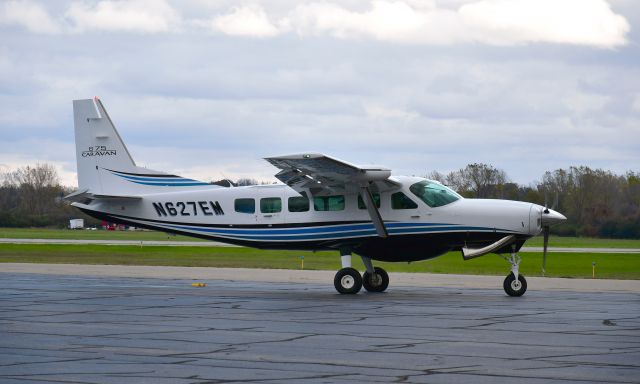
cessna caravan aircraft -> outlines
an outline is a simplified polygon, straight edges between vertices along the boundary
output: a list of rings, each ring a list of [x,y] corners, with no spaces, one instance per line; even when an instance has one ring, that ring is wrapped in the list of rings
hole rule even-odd
[[[387,289],[390,279],[384,269],[373,266],[373,261],[407,262],[430,259],[451,251],[460,251],[465,260],[492,253],[500,254],[512,267],[502,286],[509,296],[522,296],[527,288],[526,280],[518,271],[520,259],[517,253],[526,240],[543,232],[545,257],[550,226],[566,219],[561,213],[535,204],[504,200],[466,199],[438,182],[418,177],[392,176],[390,169],[373,166],[359,166],[321,154],[311,153],[271,157],[265,159],[281,171],[274,176],[284,184],[237,187],[232,185],[220,186],[136,166],[100,100],[96,98],[73,101],[79,190],[66,197],[78,208],[90,216],[107,221],[262,249],[317,250],[336,250],[341,256],[342,268],[335,275],[334,286],[341,294],[356,294],[363,287],[370,292],[381,292]],[[366,270],[362,275],[351,266],[351,256],[354,252],[362,258]]]

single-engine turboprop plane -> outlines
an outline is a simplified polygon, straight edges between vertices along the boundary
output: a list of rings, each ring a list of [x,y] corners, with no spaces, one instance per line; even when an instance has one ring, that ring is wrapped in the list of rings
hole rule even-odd
[[[439,182],[418,177],[392,176],[390,169],[374,166],[359,166],[321,154],[311,153],[269,157],[265,159],[281,171],[274,176],[284,184],[237,187],[220,186],[136,166],[100,100],[95,98],[73,101],[79,190],[66,197],[78,208],[90,216],[108,221],[262,249],[317,250],[335,250],[341,255],[342,267],[335,275],[334,286],[341,294],[356,294],[363,287],[370,292],[383,292],[388,288],[389,276],[383,268],[373,266],[372,260],[406,262],[430,259],[451,251],[460,251],[465,260],[493,253],[500,254],[512,268],[502,285],[509,296],[521,296],[527,289],[526,279],[518,271],[520,259],[517,253],[526,240],[543,232],[546,255],[549,227],[566,219],[562,214],[539,205],[507,200],[466,199]],[[366,268],[362,275],[350,265],[353,252],[361,257]]]

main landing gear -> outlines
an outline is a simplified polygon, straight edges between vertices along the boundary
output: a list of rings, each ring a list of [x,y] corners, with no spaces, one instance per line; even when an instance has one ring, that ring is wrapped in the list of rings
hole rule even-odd
[[[351,253],[346,253],[341,256],[342,268],[336,274],[334,280],[334,285],[337,291],[342,294],[355,294],[359,292],[363,286],[368,292],[382,292],[387,289],[389,282],[389,277],[386,271],[379,267],[373,267],[371,259],[363,256],[362,259],[367,271],[361,276],[357,270],[351,267]]]
[[[503,283],[503,287],[505,291],[509,296],[516,297],[522,296],[526,292],[527,288],[527,282],[524,276],[518,273],[519,264],[521,260],[520,256],[516,254],[515,249],[511,252],[510,257],[502,256],[505,260],[511,264],[511,272],[505,279]]]

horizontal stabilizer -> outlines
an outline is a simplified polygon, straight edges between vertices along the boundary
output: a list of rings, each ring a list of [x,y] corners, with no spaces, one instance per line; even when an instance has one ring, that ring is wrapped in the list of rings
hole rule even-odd
[[[105,199],[126,200],[141,200],[142,198],[141,196],[125,195],[112,195],[98,194],[94,194],[93,197],[95,199]]]
[[[462,248],[463,259],[467,260],[485,255],[486,254],[491,253],[497,250],[514,242],[516,237],[513,235],[509,235],[499,240],[494,243],[482,248],[474,249],[469,248],[465,247]]]
[[[143,198],[141,196],[129,195],[117,195],[109,194],[111,195],[101,194],[96,194],[92,193],[85,189],[76,191],[64,197],[64,199],[73,202],[85,202],[88,200],[104,199],[119,200],[138,200]]]

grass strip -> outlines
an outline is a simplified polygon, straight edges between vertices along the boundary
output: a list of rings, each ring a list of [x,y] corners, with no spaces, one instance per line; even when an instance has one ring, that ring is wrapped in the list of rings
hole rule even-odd
[[[338,270],[340,266],[340,259],[337,252],[318,252],[263,250],[232,247],[206,247],[123,246],[47,244],[1,244],[0,249],[0,262],[93,264],[102,265],[143,265],[166,266],[293,269],[301,269],[301,257],[304,256],[304,268],[312,270]],[[554,253],[549,253],[547,261],[547,277],[592,278],[592,262],[596,262],[596,277],[611,279],[640,279],[640,255],[632,254]],[[489,255],[464,262],[459,252],[452,252],[435,259],[410,263],[396,263],[376,262],[375,264],[391,272],[422,272],[452,274],[506,275],[509,271],[509,265],[497,255]],[[539,276],[541,272],[542,255],[538,253],[520,253],[522,259],[520,270],[525,276]],[[359,257],[353,257],[354,268],[365,270]]]

